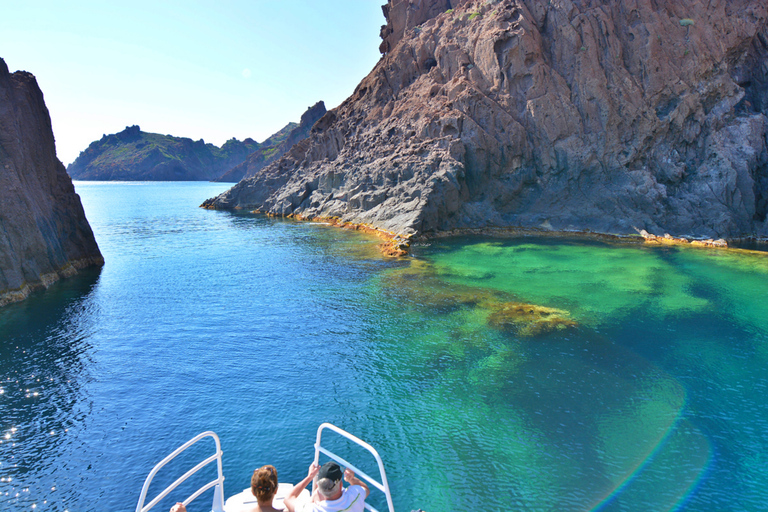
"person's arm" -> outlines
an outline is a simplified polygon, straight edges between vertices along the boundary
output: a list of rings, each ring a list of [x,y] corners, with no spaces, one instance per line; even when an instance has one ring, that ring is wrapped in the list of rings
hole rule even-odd
[[[302,481],[295,485],[289,494],[284,500],[284,505],[289,512],[296,512],[295,503],[297,498],[310,482],[312,481],[319,471],[320,467],[312,462],[309,468],[307,476]]]
[[[345,480],[352,485],[357,485],[362,487],[365,491],[365,497],[367,498],[370,492],[370,491],[366,483],[361,480],[355,476],[353,471],[349,469],[345,469],[344,476]]]

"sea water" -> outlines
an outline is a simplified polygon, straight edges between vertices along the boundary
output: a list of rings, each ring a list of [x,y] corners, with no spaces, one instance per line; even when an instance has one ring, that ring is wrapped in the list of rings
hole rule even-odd
[[[382,454],[398,511],[510,510],[565,511],[763,510],[768,496],[768,255],[757,252],[612,244],[587,240],[466,238],[438,240],[415,247],[408,259],[381,258],[374,237],[313,223],[270,219],[250,214],[201,210],[197,205],[228,187],[210,183],[75,183],[106,262],[103,268],[85,271],[0,312],[0,511],[71,511],[134,510],[143,481],[152,466],[180,444],[204,430],[214,430],[222,440],[226,496],[247,488],[253,468],[274,463],[282,481],[298,482],[306,473],[318,424],[329,421],[370,442]],[[199,460],[193,452],[158,476],[155,493]],[[372,461],[344,443],[331,441],[332,448],[348,454],[372,475],[376,472]],[[194,490],[187,485],[155,508],[164,511]],[[210,493],[192,503],[191,512],[210,509]],[[385,508],[374,490],[375,505]]]

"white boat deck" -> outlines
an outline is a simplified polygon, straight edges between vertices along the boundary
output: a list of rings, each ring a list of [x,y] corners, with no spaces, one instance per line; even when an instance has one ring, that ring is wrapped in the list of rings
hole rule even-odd
[[[183,482],[205,467],[215,462],[217,466],[217,478],[205,484],[182,502],[186,506],[206,491],[213,489],[212,512],[247,512],[257,506],[257,501],[250,488],[248,488],[224,501],[221,442],[212,430],[200,434],[182,445],[158,463],[150,472],[145,480],[135,512],[147,512],[158,504]],[[388,512],[395,512],[390,490],[382,460],[378,453],[372,446],[355,436],[329,423],[323,423],[318,427],[314,453],[314,463],[318,465],[320,453],[353,471],[357,477],[367,481],[371,485],[370,490],[377,489],[385,495]],[[147,492],[154,477],[163,467],[177,456],[196,443],[206,438],[213,438],[215,445],[215,452],[180,477],[147,503]],[[341,457],[321,446],[322,434],[324,430],[329,430],[353,442],[367,450],[375,458],[380,474],[379,481],[368,475]],[[290,493],[294,486],[289,483],[279,483],[277,493],[273,501],[273,508],[284,509],[283,499]],[[304,489],[299,497],[300,503],[311,499],[309,490]],[[366,501],[365,509],[375,512],[380,512]]]

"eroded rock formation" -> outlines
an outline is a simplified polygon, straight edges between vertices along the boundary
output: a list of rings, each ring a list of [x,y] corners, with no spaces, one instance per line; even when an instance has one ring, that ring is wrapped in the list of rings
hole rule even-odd
[[[47,287],[61,277],[71,276],[84,267],[103,264],[103,260],[79,199],[62,163],[57,158],[49,114],[41,92],[33,75],[20,71],[10,74],[5,62],[0,58],[0,306],[26,297],[34,288]]]
[[[768,118],[768,4],[763,0],[569,0],[392,0],[383,8],[388,22],[382,29],[382,59],[345,102],[318,121],[309,138],[295,145],[285,156],[203,206],[211,208],[251,208],[278,214],[336,217],[401,233],[423,233],[467,227],[510,226],[625,234],[644,229],[653,234],[698,237],[768,236]]]
[[[238,182],[244,178],[253,176],[265,166],[283,156],[296,143],[308,137],[312,126],[326,113],[325,102],[321,101],[308,108],[302,116],[298,125],[292,123],[285,128],[262,143],[258,149],[249,155],[245,161],[234,167],[214,181],[225,182]],[[284,134],[281,138],[275,136]]]

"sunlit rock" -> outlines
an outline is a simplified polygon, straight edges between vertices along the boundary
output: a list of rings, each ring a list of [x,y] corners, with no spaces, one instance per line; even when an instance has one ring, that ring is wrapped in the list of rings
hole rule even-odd
[[[344,222],[365,223],[399,234],[428,234],[451,229],[513,226],[568,231],[634,234],[637,227],[657,236],[709,239],[768,236],[768,117],[768,5],[762,0],[629,2],[515,0],[389,1],[383,10],[388,21],[381,32],[383,57],[347,100],[317,121],[309,138],[294,146],[284,157],[207,203],[220,210],[240,207],[276,213],[341,218]]]
[[[513,329],[521,336],[534,336],[554,331],[561,331],[578,325],[570,317],[570,313],[559,309],[524,303],[511,302],[501,304],[489,315],[488,320],[489,325],[498,329]]]

